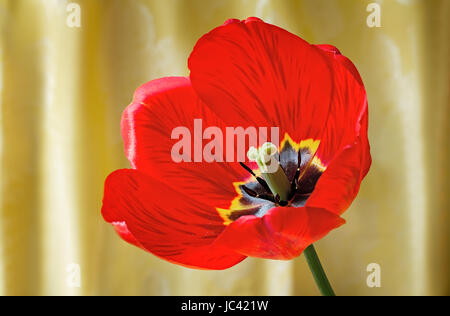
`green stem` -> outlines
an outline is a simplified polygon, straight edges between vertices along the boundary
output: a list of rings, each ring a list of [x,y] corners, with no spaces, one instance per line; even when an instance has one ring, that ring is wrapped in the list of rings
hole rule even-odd
[[[312,273],[316,283],[320,291],[323,296],[336,296],[326,275],[322,265],[316,251],[314,245],[310,245],[304,252],[307,262]]]

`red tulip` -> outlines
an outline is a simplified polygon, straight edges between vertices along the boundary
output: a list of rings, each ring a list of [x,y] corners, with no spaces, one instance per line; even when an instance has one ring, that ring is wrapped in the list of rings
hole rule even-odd
[[[124,240],[170,262],[193,268],[208,269],[227,269],[249,256],[271,259],[291,259],[300,255],[306,248],[345,222],[340,216],[352,203],[371,164],[370,148],[367,136],[368,114],[365,88],[355,66],[334,47],[311,45],[293,34],[255,18],[244,21],[231,20],[202,37],[195,47],[189,59],[190,78],[164,78],[147,83],[137,90],[133,102],[124,112],[121,125],[127,155],[133,169],[115,171],[106,181],[102,212],[104,219],[113,225]],[[202,127],[218,127],[225,139],[227,127],[279,127],[282,140],[279,147],[282,170],[291,183],[289,194],[282,198],[269,190],[266,181],[258,177],[257,165],[227,162],[227,152],[214,152],[220,161],[208,162],[195,155],[204,151],[207,137],[196,132],[198,119],[202,120]],[[173,139],[173,132],[179,126],[193,133],[192,150],[175,162],[172,155],[177,139]]]

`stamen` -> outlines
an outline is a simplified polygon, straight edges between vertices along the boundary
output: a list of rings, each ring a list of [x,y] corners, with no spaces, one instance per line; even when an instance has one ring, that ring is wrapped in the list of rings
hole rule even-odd
[[[301,159],[301,152],[299,149],[298,156],[298,161],[297,168],[296,172],[292,181],[293,183],[296,179],[297,181],[299,176],[300,176],[301,164],[302,160]]]
[[[253,176],[256,177],[256,176],[252,169],[247,166],[243,163],[241,161],[240,165],[248,172]]]
[[[253,170],[243,163],[240,163],[241,166],[254,177],[263,188],[269,193],[271,193],[271,191],[265,180],[257,176],[256,175],[253,171]]]
[[[272,195],[263,194],[259,194],[256,192],[245,186],[242,186],[242,189],[250,196],[254,198],[257,198],[267,200],[272,202],[275,203],[275,201]]]
[[[242,188],[246,193],[252,197],[256,198],[258,196],[257,192],[254,191],[245,186],[242,187]]]
[[[295,193],[298,189],[298,179],[300,175],[302,159],[301,158],[301,150],[299,150],[298,155],[298,160],[297,169],[293,179],[292,178],[291,185],[291,195],[290,199],[292,199],[295,195]]]
[[[289,200],[292,200],[293,199],[295,195],[297,190],[298,190],[298,182],[297,178],[294,177],[294,178],[291,184],[291,194]]]
[[[263,187],[268,193],[272,193],[270,188],[266,181],[263,179],[259,177],[256,177],[256,179],[261,186],[263,186]]]

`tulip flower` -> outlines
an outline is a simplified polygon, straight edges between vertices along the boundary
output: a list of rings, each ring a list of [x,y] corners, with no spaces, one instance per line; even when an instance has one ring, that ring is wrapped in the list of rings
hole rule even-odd
[[[345,223],[341,216],[355,198],[371,164],[370,148],[367,135],[368,123],[367,97],[361,77],[352,62],[332,46],[310,44],[294,34],[255,18],[243,21],[231,20],[202,37],[196,45],[189,59],[190,76],[161,78],[145,84],[136,91],[133,102],[123,113],[121,128],[127,157],[133,168],[114,172],[106,179],[102,215],[124,240],[169,262],[191,268],[219,270],[230,268],[248,257],[282,260],[289,260],[305,254],[321,291],[326,295],[334,295],[312,244]],[[269,140],[267,131],[257,144],[245,148],[246,160],[233,160],[227,149],[242,149],[238,141],[225,145],[231,138],[227,133],[230,127],[254,128],[279,128],[280,142]]]

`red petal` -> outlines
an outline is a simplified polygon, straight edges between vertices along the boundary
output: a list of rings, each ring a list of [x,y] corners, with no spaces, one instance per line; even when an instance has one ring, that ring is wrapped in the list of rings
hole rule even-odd
[[[363,143],[358,142],[351,146],[345,148],[331,163],[319,180],[312,194],[308,200],[305,206],[322,208],[340,215],[349,207],[359,191],[361,181],[367,173],[371,163],[370,156],[367,154],[368,150]]]
[[[331,112],[317,155],[328,168],[319,180],[313,193],[307,202],[306,206],[322,208],[341,215],[351,204],[359,190],[361,182],[369,170],[371,163],[370,147],[367,135],[368,127],[368,109],[366,92],[356,67],[333,46],[323,45],[319,46],[329,58],[333,71],[335,85],[334,96],[334,101],[331,107]]]
[[[210,206],[227,208],[236,195],[233,183],[244,179],[248,174],[236,163],[223,163],[219,162],[209,163],[194,163],[189,162],[175,163],[172,156],[172,147],[179,141],[171,139],[173,130],[178,127],[186,127],[194,139],[194,119],[202,119],[203,130],[209,127],[219,127],[225,136],[225,124],[199,100],[192,88],[188,78],[164,78],[147,83],[137,90],[134,101],[124,112],[122,120],[122,132],[125,143],[125,151],[133,167],[152,176],[184,193],[185,195],[201,199]],[[203,147],[208,142],[204,141],[200,144],[200,154]],[[195,161],[195,153],[191,152],[191,160]],[[192,139],[192,149],[196,146]]]
[[[328,53],[340,63],[350,71],[350,72],[360,84],[361,85],[363,85],[363,82],[359,73],[357,69],[353,63],[347,57],[343,56],[339,50],[335,47],[331,45],[318,45],[316,46]]]
[[[141,244],[139,242],[132,234],[128,229],[127,224],[124,222],[113,222],[111,223],[120,237],[124,240],[129,243],[145,250]]]
[[[334,85],[333,94],[333,101],[330,108],[330,113],[317,155],[326,166],[332,161],[332,159],[346,147],[355,143],[358,137],[368,148],[367,133],[368,126],[367,117],[367,97],[365,89],[360,76],[356,68],[350,60],[340,54],[339,50],[333,46],[327,45],[320,45],[319,47],[328,60],[332,72]]]
[[[175,112],[175,109],[171,110],[171,104],[174,103],[190,107],[197,102],[196,96],[192,93],[189,80],[183,77],[168,77],[149,82],[143,85],[136,90],[133,102],[123,113],[121,125],[126,154],[132,165],[135,168],[145,169],[146,163],[152,160],[154,156],[154,152],[150,150],[153,142],[152,138],[157,131],[157,127],[151,126],[158,123],[156,117],[152,117],[152,110],[156,109],[169,112]],[[154,108],[150,109],[147,105],[154,104]],[[170,135],[162,135],[170,140]]]
[[[157,256],[170,262],[193,268],[221,270],[228,268],[242,261],[246,257],[219,245],[215,245],[215,241],[224,229],[223,221],[216,211],[190,197],[183,194],[157,181],[151,177],[134,170],[119,170],[108,177],[106,182],[102,213],[106,221],[113,224],[126,223],[127,233],[121,234],[125,240],[141,247]]]
[[[312,208],[303,208],[281,207],[272,209],[262,218],[251,216],[242,217],[237,221],[228,226],[219,238],[218,242],[227,246],[244,255],[269,259],[286,260],[292,259],[297,257],[311,244],[327,235],[330,231],[344,224],[346,222],[338,216],[322,209]]]
[[[233,20],[207,34],[198,41],[189,60],[190,76],[194,88],[202,100],[216,113],[227,122],[239,122],[257,127],[280,127],[282,138],[286,131],[297,142],[310,138],[319,139],[328,116],[333,88],[331,74],[327,56],[320,50],[294,35],[275,26],[267,24],[258,19],[252,18],[242,22]]]

